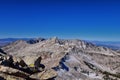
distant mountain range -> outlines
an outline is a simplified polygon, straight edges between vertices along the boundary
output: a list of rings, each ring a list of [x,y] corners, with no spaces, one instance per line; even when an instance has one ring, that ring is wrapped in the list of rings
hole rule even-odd
[[[34,44],[32,43],[37,43],[37,42],[45,40],[45,38],[3,38],[5,39],[0,39],[0,47],[6,46],[6,45],[19,40],[27,41],[27,43]]]
[[[25,40],[26,41],[31,39],[33,38],[3,38],[5,39],[0,39],[0,47],[4,46],[12,42],[19,40]]]
[[[98,46],[102,46],[110,48],[116,50],[120,49],[120,41],[88,41],[87,39],[87,41],[92,43]],[[34,40],[36,38],[3,38],[5,39],[0,39],[0,47],[4,46],[12,42],[19,40],[29,41],[34,42],[30,40]],[[40,37],[40,39],[41,39],[41,38]]]
[[[89,41],[98,46],[102,46],[110,48],[115,50],[120,49],[120,41]]]

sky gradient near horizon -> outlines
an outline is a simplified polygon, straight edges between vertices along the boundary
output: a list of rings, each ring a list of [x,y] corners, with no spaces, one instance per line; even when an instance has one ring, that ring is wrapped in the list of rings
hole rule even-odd
[[[57,36],[61,38],[77,38],[86,40],[115,41],[120,41],[120,1],[118,0],[3,0],[5,1],[0,1],[0,38],[21,37],[50,37]]]

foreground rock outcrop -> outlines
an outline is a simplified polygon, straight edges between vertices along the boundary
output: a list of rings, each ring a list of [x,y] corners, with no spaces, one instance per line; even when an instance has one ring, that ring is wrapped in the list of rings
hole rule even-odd
[[[55,38],[36,40],[38,41],[33,40],[29,41],[17,41],[8,45],[4,47],[2,47],[1,52],[2,50],[0,57],[0,76],[1,80],[9,80],[13,79],[18,80],[120,80],[120,53],[119,53],[116,51],[114,51],[106,47],[96,46],[91,43],[86,42],[81,40],[65,40],[54,37]]]
[[[37,57],[37,56],[35,57],[31,56],[27,57],[29,56],[26,57],[25,55],[24,59],[22,58],[9,55],[1,55],[0,58],[1,58],[0,61],[0,80],[47,80],[51,79],[50,80],[56,77],[57,76],[57,72],[55,70],[51,69],[45,69],[45,67],[42,63],[41,65],[41,57]],[[1,54],[3,54],[2,52]]]

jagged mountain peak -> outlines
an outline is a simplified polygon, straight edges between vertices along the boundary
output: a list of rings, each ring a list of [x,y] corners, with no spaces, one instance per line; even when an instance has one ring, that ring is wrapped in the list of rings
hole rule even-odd
[[[28,41],[20,40],[17,41],[12,43],[9,45],[5,47],[3,47],[3,50],[7,51],[9,54],[9,51],[10,50],[10,51],[14,52],[12,53],[16,52],[17,54],[17,51],[19,52],[23,51],[21,50],[25,51],[29,51],[33,49],[37,51],[40,51],[45,48],[51,49],[53,51],[59,50],[59,47],[64,48],[67,50],[69,49],[69,50],[73,48],[76,48],[85,52],[92,53],[98,53],[108,55],[115,55],[116,53],[116,52],[106,47],[98,46],[95,45],[89,42],[87,42],[83,40],[76,39],[72,40],[59,39],[56,37],[52,37],[54,38],[47,39],[41,38],[33,39]],[[10,49],[10,46],[12,49],[11,51]],[[14,47],[17,49],[12,48]],[[27,49],[30,48],[32,49]],[[13,50],[17,50],[16,51],[15,51]],[[9,49],[9,50],[6,50],[8,49]],[[22,50],[21,49],[22,47]]]

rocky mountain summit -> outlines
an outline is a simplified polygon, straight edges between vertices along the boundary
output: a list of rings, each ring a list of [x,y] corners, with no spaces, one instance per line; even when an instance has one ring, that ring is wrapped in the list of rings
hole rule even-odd
[[[1,48],[0,51],[0,80],[120,80],[120,53],[117,52],[106,47],[98,46],[92,44],[82,40],[71,40],[59,39],[56,37],[48,39],[40,39],[27,41],[19,40],[12,43],[8,45]]]

